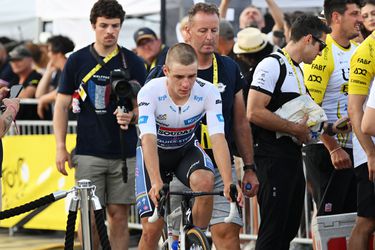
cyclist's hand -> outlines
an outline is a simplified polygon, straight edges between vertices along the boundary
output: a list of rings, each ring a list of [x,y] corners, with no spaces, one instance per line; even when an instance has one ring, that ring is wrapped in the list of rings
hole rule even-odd
[[[242,208],[243,204],[243,193],[241,187],[238,185],[236,185],[237,191],[237,202]]]
[[[154,203],[155,207],[158,207],[158,201],[160,198],[159,192],[163,187],[163,182],[160,180],[153,183],[150,190],[148,194],[153,203]]]

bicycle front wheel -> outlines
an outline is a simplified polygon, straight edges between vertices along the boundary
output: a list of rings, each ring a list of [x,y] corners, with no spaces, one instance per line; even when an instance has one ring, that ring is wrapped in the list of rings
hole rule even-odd
[[[186,241],[185,246],[186,244],[186,250],[211,250],[211,247],[209,243],[205,234],[198,228],[196,227],[189,229],[186,235]]]

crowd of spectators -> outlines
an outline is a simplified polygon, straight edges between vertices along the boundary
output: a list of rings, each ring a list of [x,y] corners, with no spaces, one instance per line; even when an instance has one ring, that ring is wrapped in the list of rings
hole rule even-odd
[[[198,55],[198,76],[205,78],[204,70],[211,69],[213,52],[217,54],[219,59],[240,70],[242,74],[234,75],[225,80],[236,81],[241,76],[241,80],[232,84],[242,85],[232,98],[235,106],[247,104],[248,119],[256,129],[252,131],[253,137],[262,142],[255,145],[255,164],[264,168],[258,173],[261,208],[270,210],[285,203],[269,202],[272,191],[276,193],[276,187],[282,192],[282,183],[274,183],[267,174],[265,168],[269,167],[275,175],[275,166],[285,168],[280,163],[286,159],[295,165],[295,169],[289,169],[290,173],[298,171],[296,186],[302,191],[305,186],[302,170],[301,144],[306,143],[304,161],[308,168],[307,184],[312,186],[311,191],[319,215],[333,214],[356,211],[356,191],[359,173],[354,173],[354,164],[351,133],[334,136],[331,132],[320,137],[321,141],[310,144],[308,138],[309,131],[305,123],[294,126],[302,131],[296,135],[299,144],[289,138],[278,139],[272,138],[275,153],[259,146],[271,133],[281,130],[282,121],[269,114],[273,107],[267,106],[272,98],[278,94],[289,96],[285,88],[278,85],[283,83],[291,74],[299,86],[299,94],[303,95],[309,93],[314,101],[323,107],[331,124],[344,116],[352,116],[354,132],[364,138],[359,129],[362,116],[358,118],[368,93],[361,93],[360,100],[356,99],[358,93],[352,90],[352,104],[348,103],[349,70],[355,74],[356,69],[351,68],[350,59],[361,42],[365,45],[375,28],[375,1],[369,0],[363,2],[355,1],[337,2],[325,0],[323,13],[307,13],[300,11],[284,13],[274,0],[266,0],[270,14],[264,12],[252,5],[247,7],[238,15],[239,33],[235,33],[236,27],[225,18],[227,10],[231,6],[230,0],[222,0],[219,7],[220,15],[219,27],[210,29],[211,34],[207,35],[205,29],[194,31],[191,20],[184,16],[180,23],[179,38],[194,48]],[[55,101],[68,53],[74,51],[74,44],[69,37],[57,35],[49,38],[45,44],[36,44],[29,42],[18,43],[4,39],[0,43],[0,88],[9,88],[14,85],[20,84],[24,87],[19,96],[22,99],[37,99],[32,109],[21,106],[17,119],[44,119],[51,120],[53,116],[53,106]],[[143,62],[149,78],[155,78],[160,71],[154,70],[163,66],[169,46],[165,45],[154,31],[146,27],[141,27],[132,35],[136,46],[133,50]],[[263,221],[279,218],[280,226],[262,225],[258,249],[272,249],[283,240],[282,247],[276,249],[287,249],[296,232],[300,217],[303,196],[291,202],[298,207],[292,219],[293,225],[287,225],[285,216],[290,212],[272,214],[268,217],[262,214]],[[367,226],[366,238],[375,228],[373,220],[374,213],[358,215],[363,219],[362,224]],[[279,68],[275,58],[287,65],[289,75],[280,80],[283,70],[273,72],[273,65]],[[240,156],[244,147],[230,138],[231,154]],[[236,108],[234,113],[227,112],[235,129],[246,116],[238,118]],[[352,246],[360,247],[365,239],[359,239],[360,231],[352,237]],[[264,79],[270,71],[276,75],[271,86]],[[283,226],[286,231],[283,239],[279,239],[275,234]],[[343,187],[342,183],[346,183],[348,188],[341,198],[336,193]],[[215,51],[209,53],[204,53],[205,46],[213,46]],[[244,174],[241,168],[237,168],[238,181]],[[366,169],[361,175],[369,175],[366,161],[362,167]],[[275,154],[278,150],[280,155],[264,157],[263,153]],[[199,61],[203,56],[210,63],[206,65]],[[293,153],[293,157],[285,158],[281,153]],[[242,166],[241,159],[236,157],[236,165]],[[256,116],[257,112],[264,114],[272,118]],[[354,100],[358,101],[357,109],[353,107]],[[283,196],[282,200],[289,199],[290,194]],[[350,171],[347,179],[341,176]],[[280,126],[269,123],[276,120]],[[221,229],[212,234],[221,235]],[[309,25],[307,34],[303,26]],[[273,240],[266,239],[267,232]],[[272,92],[280,87],[280,93]],[[237,97],[237,93],[241,93],[241,101]],[[271,59],[270,54],[279,56]],[[358,141],[353,147],[360,147]],[[208,13],[216,18],[216,13]],[[234,129],[229,134],[239,132]],[[290,147],[291,151],[282,151]],[[305,67],[298,67],[303,62]],[[253,138],[248,133],[249,141]],[[202,26],[207,25],[204,19]],[[293,206],[287,203],[288,209]],[[285,142],[284,148],[280,141]]]

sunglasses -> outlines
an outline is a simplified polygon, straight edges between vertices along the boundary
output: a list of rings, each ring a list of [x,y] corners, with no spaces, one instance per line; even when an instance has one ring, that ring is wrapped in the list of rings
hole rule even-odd
[[[314,40],[315,39],[319,44],[319,49],[320,53],[325,47],[326,49],[327,44],[323,41],[318,38],[312,34],[311,34]]]

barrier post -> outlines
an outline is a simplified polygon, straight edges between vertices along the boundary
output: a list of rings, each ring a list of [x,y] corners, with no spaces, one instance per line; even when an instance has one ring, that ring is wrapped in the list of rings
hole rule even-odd
[[[91,223],[91,218],[90,214],[91,208],[91,189],[93,188],[91,184],[91,180],[84,179],[78,181],[78,188],[80,196],[81,214],[82,239],[83,248],[81,249],[86,250],[91,250],[93,244],[92,240]]]

